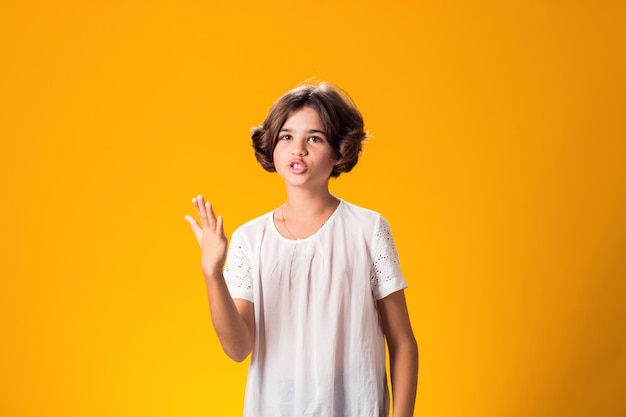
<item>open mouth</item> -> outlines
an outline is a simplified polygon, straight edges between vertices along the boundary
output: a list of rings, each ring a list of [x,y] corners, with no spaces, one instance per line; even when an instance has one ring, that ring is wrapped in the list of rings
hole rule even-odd
[[[305,172],[308,168],[302,161],[295,160],[297,161],[291,161],[289,164],[290,171],[294,173],[301,173]]]

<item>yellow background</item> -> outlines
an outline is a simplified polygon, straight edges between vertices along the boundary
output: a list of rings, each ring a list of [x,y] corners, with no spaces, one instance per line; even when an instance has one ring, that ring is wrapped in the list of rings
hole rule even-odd
[[[182,216],[192,213],[191,198],[198,193],[206,195],[225,218],[228,235],[238,225],[281,204],[284,193],[280,180],[258,167],[250,149],[249,128],[261,122],[273,100],[309,76],[331,81],[348,91],[359,106],[373,135],[355,171],[332,181],[332,191],[348,201],[377,210],[390,220],[410,287],[406,294],[421,355],[420,382],[416,412],[420,416],[624,416],[626,380],[626,169],[625,3],[620,1],[283,1],[268,2],[4,0],[0,8],[0,156],[1,194],[0,238],[0,416],[240,416],[247,364],[234,364],[222,353],[210,323],[196,242]]]

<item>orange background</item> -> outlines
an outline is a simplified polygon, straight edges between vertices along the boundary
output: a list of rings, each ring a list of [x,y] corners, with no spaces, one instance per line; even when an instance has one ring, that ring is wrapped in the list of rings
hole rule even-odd
[[[192,212],[191,197],[203,192],[225,218],[228,235],[238,225],[281,204],[284,193],[280,180],[257,166],[249,144],[249,127],[261,122],[274,99],[309,76],[334,82],[352,94],[373,135],[355,171],[332,181],[332,191],[348,201],[377,210],[390,220],[410,287],[406,294],[422,358],[416,416],[624,416],[626,377],[626,202],[625,2],[617,1],[436,2],[380,1],[226,2],[178,1],[4,1],[0,7],[0,138],[1,212],[0,221],[0,416],[240,416],[247,365],[233,363],[222,353],[210,323],[196,242],[182,216]]]

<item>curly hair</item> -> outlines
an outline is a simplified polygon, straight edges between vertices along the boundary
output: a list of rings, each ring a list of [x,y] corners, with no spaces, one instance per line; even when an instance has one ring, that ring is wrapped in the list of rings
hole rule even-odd
[[[364,141],[368,138],[368,134],[364,129],[363,117],[349,96],[337,87],[325,82],[306,82],[285,93],[271,107],[263,124],[252,129],[252,143],[257,160],[264,169],[270,172],[276,171],[273,159],[273,152],[278,140],[278,133],[286,121],[292,113],[305,107],[309,107],[317,111],[328,137],[329,143],[337,155],[337,162],[330,176],[336,178],[342,173],[351,171],[358,161]]]

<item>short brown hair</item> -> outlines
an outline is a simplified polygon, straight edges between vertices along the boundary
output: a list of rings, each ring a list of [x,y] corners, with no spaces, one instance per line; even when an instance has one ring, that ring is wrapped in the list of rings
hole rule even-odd
[[[265,170],[272,172],[276,171],[273,159],[273,152],[278,140],[278,133],[288,118],[293,112],[305,107],[309,107],[317,111],[328,137],[329,143],[337,155],[337,162],[330,176],[337,177],[342,173],[350,171],[356,164],[361,153],[362,145],[368,136],[364,129],[363,117],[349,96],[337,87],[325,82],[306,82],[289,91],[279,98],[271,107],[263,124],[252,129],[252,143],[257,160]]]

